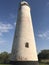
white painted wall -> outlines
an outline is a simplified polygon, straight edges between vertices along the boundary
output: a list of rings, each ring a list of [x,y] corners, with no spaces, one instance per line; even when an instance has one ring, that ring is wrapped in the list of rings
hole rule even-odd
[[[18,15],[16,27],[15,35],[12,49],[12,53],[11,60],[12,60],[15,61],[13,60],[17,61],[15,60],[20,61],[38,61],[36,49],[35,41],[33,28],[31,16],[30,11],[30,7],[26,5],[22,5],[24,6],[21,6],[21,8],[18,13]],[[25,45],[26,42],[30,43],[29,44],[29,48],[26,48]],[[25,2],[20,3],[23,4]]]

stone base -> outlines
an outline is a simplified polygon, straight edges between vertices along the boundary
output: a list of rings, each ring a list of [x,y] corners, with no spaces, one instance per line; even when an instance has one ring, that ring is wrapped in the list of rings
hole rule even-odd
[[[39,65],[38,61],[11,61],[10,63],[13,65]]]

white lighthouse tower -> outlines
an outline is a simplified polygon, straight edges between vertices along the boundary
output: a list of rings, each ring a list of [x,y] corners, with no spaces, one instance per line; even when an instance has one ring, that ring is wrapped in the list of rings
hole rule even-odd
[[[25,1],[22,1],[20,4],[18,12],[17,21],[15,32],[13,46],[12,47],[11,60],[12,62],[18,64],[20,61],[21,65],[24,65],[22,63],[26,64],[27,65],[38,65],[38,61],[36,49],[35,41],[33,28],[31,16],[30,8],[29,4]],[[21,62],[24,61],[26,62]],[[18,63],[18,61],[19,61],[19,62]]]

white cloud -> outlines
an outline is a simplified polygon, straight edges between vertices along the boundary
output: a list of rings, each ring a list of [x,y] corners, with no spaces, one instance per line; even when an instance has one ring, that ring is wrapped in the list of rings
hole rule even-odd
[[[46,39],[49,39],[49,31],[44,31],[46,32],[40,33],[39,32],[38,37]]]
[[[8,32],[12,29],[13,29],[14,26],[13,25],[8,23],[9,24],[1,23],[0,21],[0,37],[3,33]]]
[[[16,22],[14,22],[15,27],[16,26]]]
[[[47,6],[49,6],[49,2],[48,1]]]
[[[42,38],[43,36],[44,35],[40,34],[37,36]]]
[[[0,36],[2,36],[2,33],[0,33]]]
[[[16,18],[16,14],[10,13],[9,16],[9,18],[13,18],[11,19]]]
[[[0,39],[0,44],[5,43],[7,41],[1,40]]]
[[[10,18],[14,18],[16,17],[12,14],[10,14],[9,16]]]
[[[9,29],[13,29],[13,26],[10,24],[5,24],[1,23],[0,26],[0,30],[3,30],[1,29],[5,30]]]
[[[5,39],[3,40],[4,39],[0,39],[0,45],[5,45],[7,42]]]

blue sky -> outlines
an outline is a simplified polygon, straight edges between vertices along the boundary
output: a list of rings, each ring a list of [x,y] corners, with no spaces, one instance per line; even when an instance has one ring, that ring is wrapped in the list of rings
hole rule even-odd
[[[35,38],[37,50],[39,52],[41,50],[45,49],[49,49],[49,0],[24,0],[26,1],[30,4],[31,10],[32,19],[33,23],[34,31]],[[17,15],[18,11],[19,3],[21,0],[0,0],[0,52],[7,51],[7,52],[11,52],[12,46],[13,41],[14,37],[15,25],[16,27],[15,23],[16,25]]]

